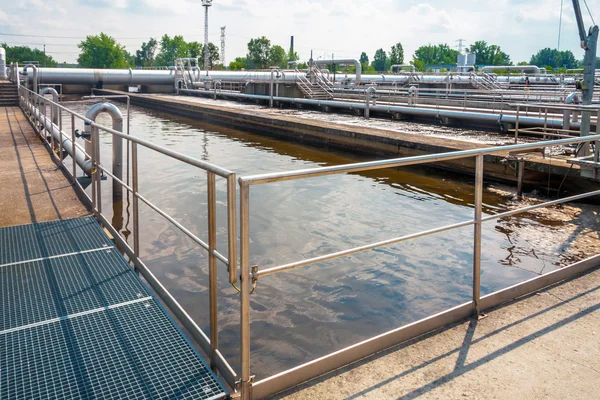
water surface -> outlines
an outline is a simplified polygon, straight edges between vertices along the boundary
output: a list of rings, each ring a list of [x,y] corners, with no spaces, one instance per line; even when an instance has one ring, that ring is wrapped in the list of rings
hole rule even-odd
[[[251,304],[252,368],[258,378],[265,377],[394,328],[467,301],[471,297],[473,226],[459,229],[259,279]],[[473,179],[424,168],[391,169],[278,183],[251,187],[251,265],[258,265],[261,269],[462,221],[473,219]],[[325,148],[313,148],[140,108],[132,107],[131,134],[163,146],[235,171],[240,176],[362,161],[366,158]],[[204,251],[148,207],[141,206],[141,236],[142,258],[205,331],[209,332],[207,258]],[[561,229],[550,221],[530,216],[486,223],[483,232],[482,293],[489,293],[561,266],[560,248],[566,244],[546,239],[542,247],[538,233]],[[140,190],[142,194],[206,241],[206,172],[140,147],[139,158]],[[237,371],[239,363],[239,294],[228,284],[226,268],[219,263],[219,309],[220,347]],[[226,255],[227,247],[225,183],[218,178],[218,249]],[[484,196],[484,214],[506,211],[511,200],[486,189]],[[102,134],[103,163],[110,166],[110,136]],[[110,180],[103,183],[104,211],[110,216]],[[126,205],[122,231],[131,244],[131,223]],[[97,121],[110,126],[109,117],[100,116]],[[90,105],[72,106],[83,113]]]

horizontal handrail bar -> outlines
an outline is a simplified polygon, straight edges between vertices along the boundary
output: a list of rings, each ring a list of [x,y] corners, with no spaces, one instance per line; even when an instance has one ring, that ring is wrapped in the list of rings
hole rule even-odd
[[[57,107],[69,113],[86,122],[91,126],[138,144],[188,164],[216,174],[224,178],[226,178],[235,173],[232,171],[183,154],[152,143],[143,139],[123,133],[99,124],[65,107],[46,98],[44,98],[44,101]],[[28,89],[20,87],[39,98],[43,97]]]
[[[467,158],[479,155],[489,155],[519,150],[529,150],[536,149],[540,147],[549,147],[595,141],[600,140],[600,135],[591,135],[580,138],[561,139],[549,141],[476,149],[449,152],[441,154],[433,154],[393,159],[366,162],[333,166],[306,169],[241,177],[239,178],[240,184],[257,185],[272,182],[287,181],[322,176],[398,167],[453,160]]]
[[[475,220],[470,220],[462,222],[407,235],[358,247],[308,259],[262,270],[253,274],[254,277],[260,277],[275,274],[283,271],[297,268],[318,262],[322,262],[346,256],[368,250],[390,245],[417,238],[463,227],[475,224]]]
[[[513,107],[528,108],[543,108],[554,109],[584,111],[596,111],[600,110],[600,104],[592,105],[578,105],[563,103],[510,103],[506,105]]]

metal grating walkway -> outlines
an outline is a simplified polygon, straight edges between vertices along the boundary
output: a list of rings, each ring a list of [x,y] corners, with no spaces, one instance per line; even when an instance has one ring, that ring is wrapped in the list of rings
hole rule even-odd
[[[91,398],[114,399],[220,399],[228,396],[224,388],[114,246],[93,217],[73,219],[5,228],[0,228],[0,399],[86,399]]]

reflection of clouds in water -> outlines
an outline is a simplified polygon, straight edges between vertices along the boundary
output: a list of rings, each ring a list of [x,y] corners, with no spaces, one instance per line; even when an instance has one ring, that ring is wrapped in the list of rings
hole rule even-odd
[[[455,230],[262,278],[252,299],[253,368],[263,377],[469,300],[471,295],[473,227]],[[254,186],[251,192],[251,263],[265,268],[462,221],[473,219],[473,178],[462,179],[440,171],[396,169]],[[243,175],[352,162],[348,156],[278,141],[182,118],[164,115],[133,107],[132,134],[194,157],[208,160]],[[482,293],[488,293],[558,267],[563,260],[560,254],[572,239],[562,225],[551,226],[549,221],[535,214],[526,218],[487,222],[483,228]],[[206,252],[146,206],[141,205],[142,254],[148,265],[203,329],[208,328],[208,264]],[[140,187],[143,195],[201,238],[207,241],[206,196],[206,173],[145,149],[140,149]],[[220,346],[235,366],[239,337],[239,294],[228,284],[226,268],[218,262]],[[224,182],[218,178],[217,208],[218,248],[224,255],[227,251],[226,202]],[[484,195],[484,213],[498,212],[511,208],[505,198],[486,191]],[[103,157],[110,157],[108,139],[103,145]],[[110,204],[110,190],[104,190],[105,204]]]

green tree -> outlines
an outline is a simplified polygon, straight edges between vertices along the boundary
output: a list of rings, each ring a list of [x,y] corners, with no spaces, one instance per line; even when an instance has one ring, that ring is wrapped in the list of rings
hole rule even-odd
[[[380,48],[375,53],[372,65],[375,70],[379,72],[382,72],[386,70],[387,56],[386,52],[384,50]]]
[[[572,52],[568,50],[564,51],[559,51],[556,49],[545,48],[538,51],[530,60],[530,64],[542,67],[551,67],[554,69],[564,68],[568,69],[577,68],[578,63]]]
[[[202,66],[203,64],[203,44],[200,43],[196,41],[192,41],[194,42],[187,42],[186,45],[186,57],[184,58],[200,58],[199,62]]]
[[[31,48],[27,46],[9,46],[5,43],[0,45],[6,50],[6,60],[8,65],[12,62],[17,62],[21,65],[23,65],[25,61],[29,61],[38,62],[40,66],[57,67],[57,63],[50,54],[45,56],[43,51],[36,48]]]
[[[156,65],[167,66],[173,65],[176,58],[188,58],[188,45],[181,34],[173,37],[173,38],[165,34],[160,41],[160,48],[158,56],[156,58]]]
[[[287,55],[285,51],[280,45],[275,45],[270,48],[269,54],[269,66],[278,66],[282,68],[285,68],[287,64]]]
[[[496,45],[488,45],[487,41],[480,40],[472,44],[467,50],[468,52],[476,54],[476,60],[477,64],[482,65],[512,65],[509,55],[502,51],[500,47]]]
[[[99,35],[93,35],[87,36],[85,40],[81,41],[78,45],[81,51],[77,60],[80,66],[86,68],[125,68],[129,67],[129,63],[127,59],[128,54],[123,46],[118,43],[115,39],[101,32]]]
[[[293,50],[291,46],[287,54],[287,61],[298,61],[299,59],[298,53],[294,51]]]
[[[402,64],[404,63],[404,52],[402,44],[400,42],[393,46],[392,46],[389,59],[391,65]]]
[[[156,39],[150,38],[149,42],[142,42],[141,49],[136,51],[135,62],[135,66],[148,67],[154,65],[155,59],[156,51],[158,47],[158,43]]]
[[[368,55],[364,52],[362,52],[359,60],[361,64],[363,71],[365,71],[368,69],[369,63],[369,59]]]
[[[210,69],[213,69],[219,62],[220,56],[219,52],[219,48],[214,44],[209,42],[208,44],[209,60],[209,65]],[[204,65],[204,46],[200,45],[201,46],[200,57],[199,55],[200,59],[199,61],[202,66]],[[190,54],[190,57],[197,57],[195,56],[191,56]]]
[[[459,52],[446,44],[442,44],[438,45],[427,45],[419,47],[415,52],[413,59],[413,64],[419,71],[424,71],[427,65],[434,64],[454,64],[456,63]]]
[[[271,41],[264,36],[263,37],[251,39],[247,45],[248,51],[246,58],[247,66],[251,69],[265,69],[270,66],[271,54]]]
[[[247,69],[248,67],[246,62],[246,58],[241,57],[237,57],[234,61],[230,62],[229,67],[230,70],[238,70]]]

